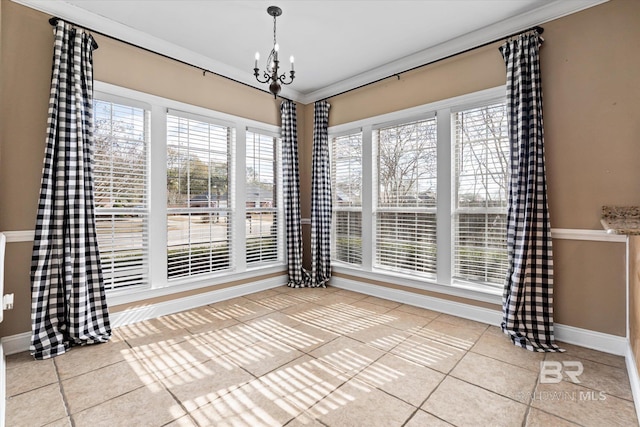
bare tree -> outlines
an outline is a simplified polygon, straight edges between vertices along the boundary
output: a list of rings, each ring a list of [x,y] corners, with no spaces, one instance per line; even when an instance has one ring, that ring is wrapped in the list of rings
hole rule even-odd
[[[506,200],[508,185],[509,152],[507,136],[505,106],[499,105],[458,113],[457,119],[458,139],[458,203],[467,206],[502,206]]]
[[[333,190],[336,195],[336,204],[342,206],[357,206],[361,205],[362,193],[362,133],[358,133],[336,138],[334,141],[334,149],[333,154],[334,160],[332,163],[333,173],[336,178],[335,187]]]
[[[136,132],[133,125],[128,121],[109,118],[98,118],[94,124],[95,194],[96,206],[100,208],[136,207],[142,204],[146,193],[146,178],[145,174],[147,158],[147,150],[145,138],[143,133]]]
[[[378,134],[378,150],[379,206],[394,206],[423,204],[426,195],[435,193],[435,179],[437,170],[436,155],[437,144],[435,118],[422,121],[381,129]]]

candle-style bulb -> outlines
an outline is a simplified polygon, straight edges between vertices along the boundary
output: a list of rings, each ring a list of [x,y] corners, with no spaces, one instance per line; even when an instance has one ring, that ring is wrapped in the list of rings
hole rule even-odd
[[[274,49],[277,53],[279,50],[279,45],[277,42],[274,46]]]
[[[292,56],[294,55],[290,56],[291,70],[292,71],[294,71],[294,56]]]

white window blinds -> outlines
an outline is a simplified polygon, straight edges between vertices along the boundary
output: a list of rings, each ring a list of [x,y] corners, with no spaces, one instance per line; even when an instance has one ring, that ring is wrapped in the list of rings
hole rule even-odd
[[[436,118],[423,120],[381,128],[374,133],[377,143],[377,206],[375,214],[376,230],[375,266],[379,268],[394,271],[434,275],[436,271],[436,195],[437,173],[437,139]]]
[[[256,264],[278,260],[279,253],[278,242],[278,225],[279,221],[277,197],[278,185],[278,138],[247,130],[246,137],[246,231],[246,264]]]
[[[230,148],[234,130],[228,126],[212,123],[203,118],[202,120],[176,112],[171,112],[167,116],[167,265],[169,279],[199,275],[231,268],[230,246],[231,220],[231,210],[229,180]]]
[[[333,192],[332,197],[333,214],[332,229],[333,251],[332,258],[338,261],[358,265],[362,263],[362,131],[351,134],[332,138],[332,150],[331,175]]]
[[[149,139],[148,134],[148,112],[141,108],[95,99],[94,104],[94,190],[97,234],[106,291],[148,284],[148,207],[147,196]]]
[[[509,156],[506,109],[502,103],[461,111],[455,114],[455,189],[453,263],[453,278],[502,287],[505,279],[507,270],[506,231],[506,223],[508,188]]]

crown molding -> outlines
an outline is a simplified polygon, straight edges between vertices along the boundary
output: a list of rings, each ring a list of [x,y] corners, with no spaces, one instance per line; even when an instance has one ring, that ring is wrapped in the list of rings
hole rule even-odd
[[[358,75],[304,95],[300,100],[304,105],[322,99],[326,99],[336,95],[388,77],[392,77],[408,70],[463,52],[467,50],[533,27],[589,8],[610,1],[608,0],[554,0],[534,10],[499,22],[413,54]]]
[[[124,25],[99,15],[89,12],[74,5],[63,1],[39,0],[12,0],[13,2],[68,21],[96,32],[102,33],[166,56],[179,60],[196,67],[253,87],[268,94],[263,85],[256,81],[253,75],[246,70],[241,70],[193,51]],[[290,87],[283,87],[279,96],[299,102],[303,95]]]
[[[464,35],[376,68],[309,93],[303,94],[290,87],[282,87],[281,96],[303,104],[309,104],[409,70],[444,58],[527,29],[580,11],[610,1],[608,0],[553,0],[533,10]],[[252,75],[245,70],[240,70],[187,49],[89,12],[64,1],[38,0],[11,0],[17,3],[66,20],[173,58],[237,81],[266,92],[263,86],[256,82]]]

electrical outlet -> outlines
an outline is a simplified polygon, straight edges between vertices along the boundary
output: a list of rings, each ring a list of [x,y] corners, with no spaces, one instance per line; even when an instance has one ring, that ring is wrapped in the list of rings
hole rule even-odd
[[[5,294],[3,297],[3,309],[5,310],[9,310],[13,309],[14,299],[14,294],[12,293],[10,294]]]

